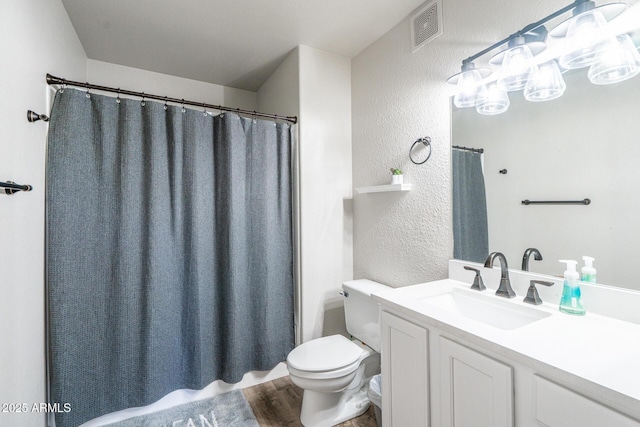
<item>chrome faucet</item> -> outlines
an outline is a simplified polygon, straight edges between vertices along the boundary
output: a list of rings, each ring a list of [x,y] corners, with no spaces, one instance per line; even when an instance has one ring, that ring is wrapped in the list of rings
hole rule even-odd
[[[516,295],[514,291],[511,286],[509,277],[507,261],[505,256],[499,252],[492,252],[485,261],[484,268],[493,268],[493,263],[496,258],[500,260],[501,270],[501,278],[498,290],[496,291],[496,295],[508,298],[514,298]]]
[[[534,248],[530,248],[526,249],[523,256],[522,265],[522,271],[529,271],[528,267],[529,261],[530,256],[533,255],[535,260],[539,261],[543,260],[542,256],[538,249]]]

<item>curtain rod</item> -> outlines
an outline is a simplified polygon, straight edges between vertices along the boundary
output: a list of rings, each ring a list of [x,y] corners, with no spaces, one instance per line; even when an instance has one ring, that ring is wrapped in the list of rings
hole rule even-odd
[[[297,124],[297,116],[283,116],[241,109],[209,104],[201,102],[197,102],[163,96],[148,94],[141,92],[103,86],[75,81],[66,80],[66,79],[47,74],[46,79],[47,84],[52,85],[63,85],[96,90],[115,93],[149,99],[157,100],[182,105],[187,105],[212,109],[222,111],[234,112],[240,114],[276,120],[280,120],[289,122],[293,124]]]
[[[478,153],[482,154],[484,151],[484,149],[482,148],[470,148],[462,146],[453,145],[452,148],[455,149],[464,150]]]

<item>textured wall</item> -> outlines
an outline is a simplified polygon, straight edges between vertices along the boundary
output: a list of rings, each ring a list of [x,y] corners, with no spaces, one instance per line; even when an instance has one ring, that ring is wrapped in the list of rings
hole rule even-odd
[[[443,20],[444,34],[415,53],[411,52],[409,19],[405,20],[352,60],[353,162],[353,182],[355,187],[388,183],[390,166],[399,167],[405,171],[405,180],[414,184],[409,193],[389,193],[356,195],[354,207],[354,278],[368,278],[395,286],[412,284],[447,277],[447,259],[452,258],[452,242],[450,172],[450,99],[453,90],[445,84],[446,77],[460,70],[460,61],[565,5],[564,1],[552,0],[524,8],[521,3],[503,0],[488,2],[471,2],[467,0],[443,0]],[[426,164],[417,167],[408,160],[408,150],[413,141],[427,134],[433,138],[433,155]]]

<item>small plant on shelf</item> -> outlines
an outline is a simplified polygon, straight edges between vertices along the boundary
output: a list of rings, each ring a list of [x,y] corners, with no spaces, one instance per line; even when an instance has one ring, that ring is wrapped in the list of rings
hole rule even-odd
[[[398,168],[390,168],[392,175],[392,179],[391,183],[392,185],[397,184],[402,184],[403,182],[403,171]]]

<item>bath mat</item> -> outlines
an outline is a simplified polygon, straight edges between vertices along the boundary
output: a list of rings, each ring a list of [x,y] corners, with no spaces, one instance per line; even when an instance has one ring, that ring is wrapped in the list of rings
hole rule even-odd
[[[219,395],[212,398],[196,401],[170,408],[160,411],[138,416],[103,426],[107,427],[260,427],[248,403],[239,389],[231,392]]]

